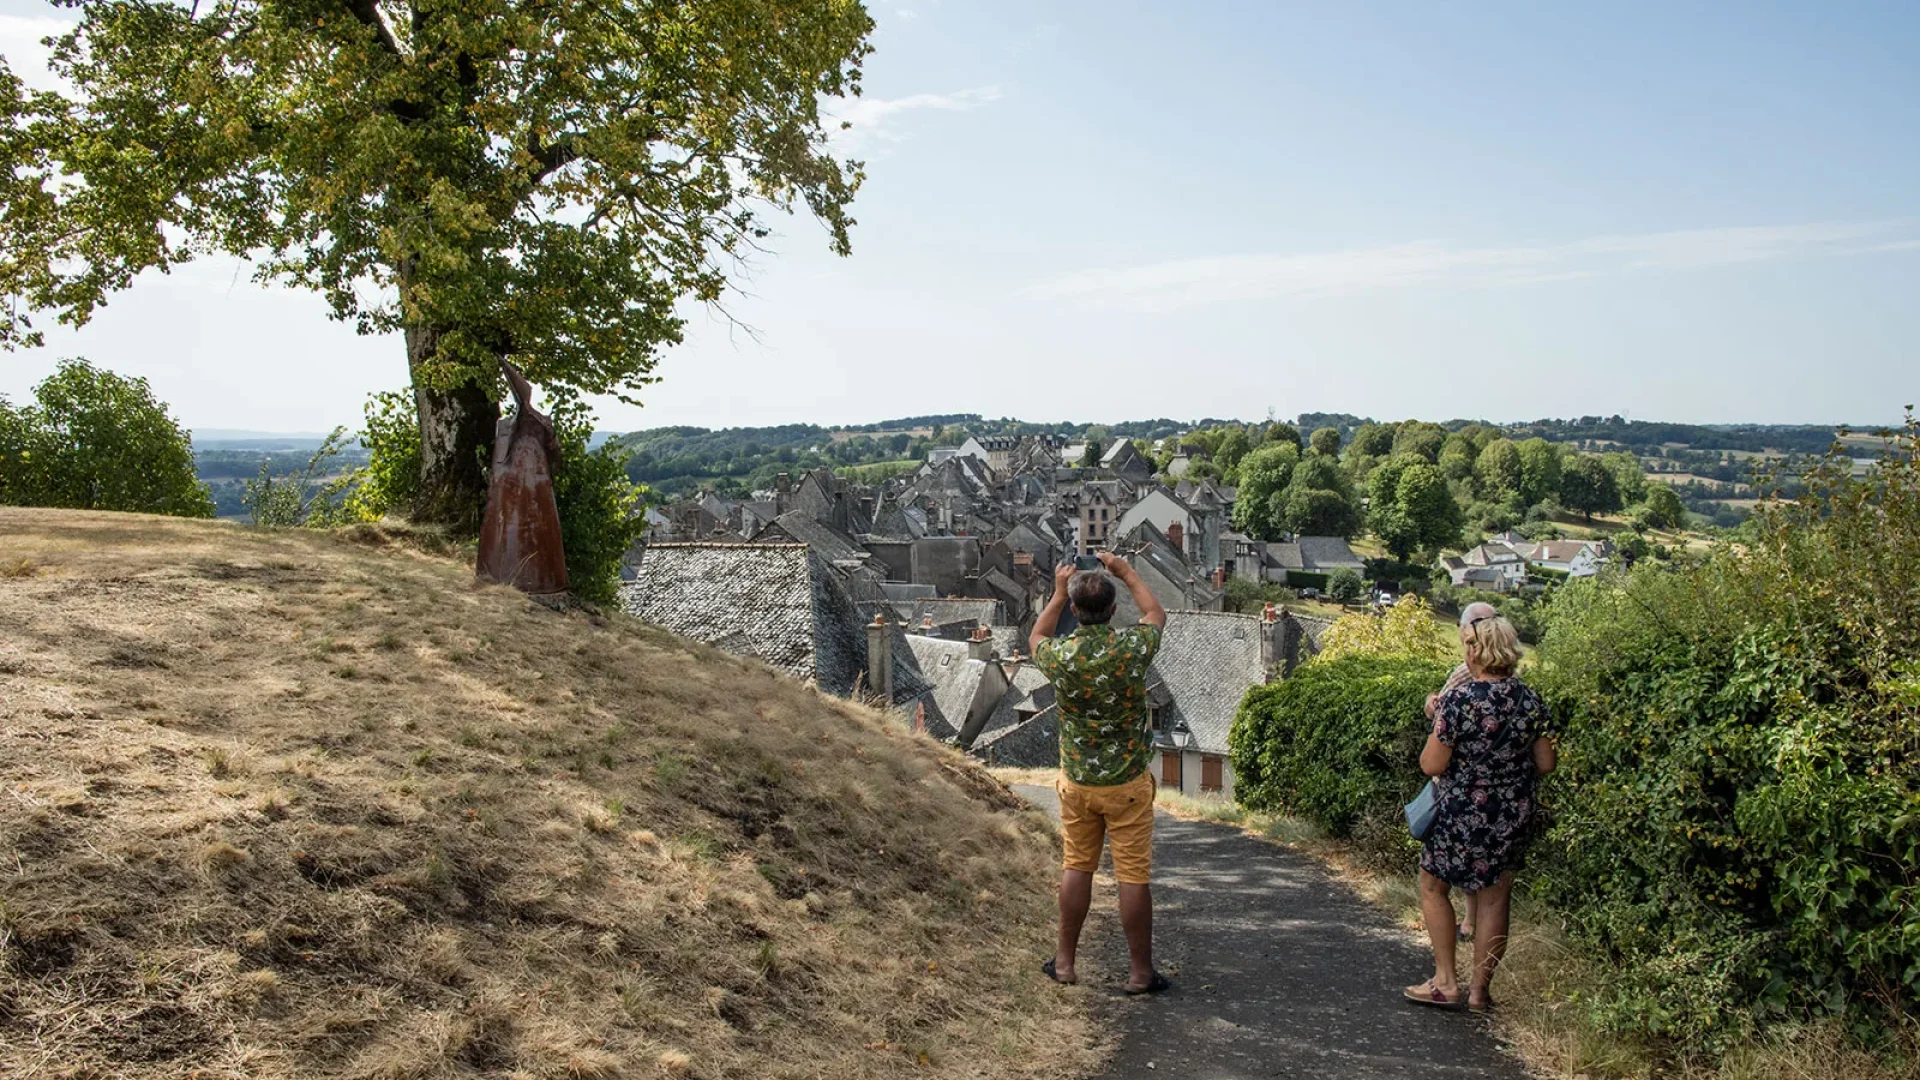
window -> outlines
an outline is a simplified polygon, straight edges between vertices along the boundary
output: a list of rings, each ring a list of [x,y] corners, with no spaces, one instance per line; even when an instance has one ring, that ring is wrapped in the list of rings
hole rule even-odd
[[[1202,760],[1201,792],[1218,793],[1223,789],[1223,759],[1216,755],[1203,755]]]
[[[1183,770],[1182,754],[1176,752],[1162,752],[1162,764],[1161,785],[1184,791],[1182,774]]]

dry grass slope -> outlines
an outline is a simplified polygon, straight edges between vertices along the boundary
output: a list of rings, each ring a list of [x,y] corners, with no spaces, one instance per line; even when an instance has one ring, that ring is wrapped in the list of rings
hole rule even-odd
[[[0,509],[0,1003],[0,1075],[46,1077],[696,1077],[1053,1076],[1079,1073],[1095,1059],[1081,997],[1054,993],[1029,967],[1047,940],[1054,848],[1047,823],[969,765],[863,709],[814,693],[763,668],[622,619],[550,612],[376,529],[331,536],[119,515]]]

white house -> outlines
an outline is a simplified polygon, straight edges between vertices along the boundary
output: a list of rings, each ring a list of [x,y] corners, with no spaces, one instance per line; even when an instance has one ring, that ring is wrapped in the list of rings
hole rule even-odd
[[[1529,565],[1565,573],[1570,577],[1587,577],[1595,575],[1604,561],[1607,552],[1603,541],[1562,540],[1538,543],[1526,554]]]
[[[1528,555],[1508,544],[1500,542],[1488,542],[1466,552],[1460,559],[1467,569],[1495,570],[1500,576],[1498,591],[1508,591],[1516,588],[1525,581],[1529,562]],[[1476,574],[1474,583],[1483,587],[1488,578],[1486,574]],[[1464,584],[1465,580],[1457,579],[1455,583]]]

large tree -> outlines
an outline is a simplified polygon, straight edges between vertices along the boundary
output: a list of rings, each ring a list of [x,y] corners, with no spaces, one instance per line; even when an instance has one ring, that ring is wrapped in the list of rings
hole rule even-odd
[[[1614,472],[1599,458],[1588,455],[1575,455],[1563,469],[1560,484],[1561,502],[1569,509],[1581,512],[1589,523],[1597,512],[1603,513],[1621,509],[1623,505]]]
[[[1351,537],[1359,532],[1362,522],[1351,480],[1342,466],[1334,459],[1324,454],[1308,453],[1293,470],[1285,495],[1284,523],[1288,531],[1302,535]]]
[[[78,26],[55,43],[53,67],[70,88],[65,94],[31,93],[0,71],[0,160],[8,213],[0,217],[0,290],[18,302],[0,320],[0,342],[35,343],[39,330],[18,312],[48,311],[76,325],[139,273],[218,251],[255,259],[258,278],[316,290],[362,333],[402,333],[421,435],[421,482],[415,516],[469,530],[485,498],[483,468],[498,412],[499,359],[510,358],[551,391],[631,396],[648,383],[658,350],[681,339],[680,301],[719,302],[735,264],[768,235],[767,214],[804,206],[826,225],[832,249],[845,255],[860,164],[835,158],[819,111],[822,97],[856,94],[872,22],[859,0],[228,0],[189,5],[162,0],[80,0]]]
[[[1286,529],[1287,489],[1300,458],[1298,448],[1292,443],[1282,442],[1267,445],[1248,453],[1240,463],[1239,480],[1233,512],[1233,524],[1242,532],[1257,539],[1276,540]]]
[[[1562,450],[1541,437],[1535,437],[1518,444],[1522,475],[1521,494],[1522,502],[1528,506],[1559,497],[1562,471]]]
[[[1397,560],[1406,561],[1414,552],[1433,550],[1456,541],[1464,523],[1464,513],[1452,495],[1439,468],[1416,455],[1397,455],[1375,469],[1368,479],[1370,527]]]
[[[1506,438],[1496,438],[1484,447],[1474,464],[1475,487],[1481,498],[1500,503],[1521,504],[1525,484],[1522,460],[1516,444]]]

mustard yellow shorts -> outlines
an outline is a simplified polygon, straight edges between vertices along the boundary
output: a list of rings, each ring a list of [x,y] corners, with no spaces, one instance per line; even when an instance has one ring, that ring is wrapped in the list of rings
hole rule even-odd
[[[1127,884],[1149,884],[1151,871],[1155,783],[1149,771],[1131,781],[1114,786],[1085,786],[1059,776],[1056,783],[1061,815],[1065,867],[1091,874],[1098,869],[1104,839],[1109,837],[1116,881]]]

